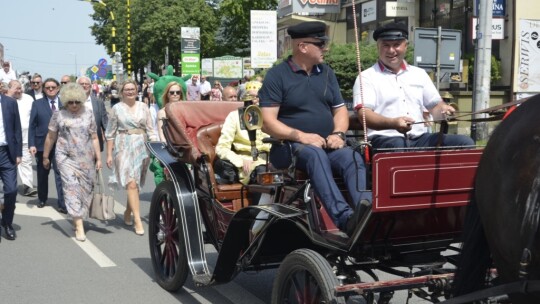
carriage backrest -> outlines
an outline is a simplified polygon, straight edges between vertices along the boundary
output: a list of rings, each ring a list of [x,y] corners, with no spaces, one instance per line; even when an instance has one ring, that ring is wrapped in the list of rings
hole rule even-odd
[[[217,145],[219,138],[221,134],[221,130],[223,126],[223,123],[216,123],[200,128],[197,134],[197,141],[200,152],[208,156],[209,163],[213,165],[216,155],[215,149]]]
[[[243,102],[197,101],[186,101],[182,102],[170,103],[165,107],[166,115],[168,120],[166,132],[168,135],[169,144],[175,149],[181,152],[180,155],[181,160],[190,163],[194,163],[201,155],[197,135],[200,128],[213,124],[218,124],[223,122],[229,113],[243,106]]]

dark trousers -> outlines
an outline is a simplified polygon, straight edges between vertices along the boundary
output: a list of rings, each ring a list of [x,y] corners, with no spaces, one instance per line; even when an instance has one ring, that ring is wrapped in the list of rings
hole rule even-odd
[[[37,173],[37,182],[38,198],[40,202],[47,202],[48,198],[48,178],[50,170],[43,167],[43,151],[39,151],[36,153]],[[52,149],[49,154],[49,158],[55,175],[55,182],[58,195],[58,208],[66,208],[64,200],[61,178],[54,155],[55,151],[56,150]]]
[[[362,198],[371,200],[371,196],[369,192],[365,192],[366,186],[366,171],[362,156],[358,153],[348,147],[336,150],[326,150],[309,145],[305,145],[297,143],[290,143],[292,144],[273,145],[270,155],[270,161],[277,168],[287,168],[291,161],[291,157],[290,146],[296,156],[296,168],[305,171],[309,177],[314,190],[321,200],[334,223],[342,230],[344,230],[348,219],[354,212],[345,199],[334,180],[333,175],[335,173],[341,176],[344,180],[353,202],[356,206]]]
[[[6,145],[0,148],[0,177],[3,183],[4,199],[4,208],[2,211],[2,225],[12,225],[13,221],[17,192],[17,168],[16,164],[11,160],[9,156],[9,152]]]
[[[407,147],[434,147],[438,144],[440,133],[425,133],[418,137],[411,139],[405,137],[397,136],[392,137],[386,136],[379,136],[377,135],[370,138],[373,149],[409,148]],[[455,135],[443,134],[442,146],[457,146],[455,147],[464,146],[473,146],[474,142],[471,138],[463,135]]]

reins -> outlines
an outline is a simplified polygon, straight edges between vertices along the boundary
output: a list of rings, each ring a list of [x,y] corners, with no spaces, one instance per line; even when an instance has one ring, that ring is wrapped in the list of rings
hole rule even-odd
[[[496,121],[501,120],[506,113],[506,111],[499,111],[516,105],[519,105],[529,99],[529,97],[517,100],[488,108],[474,112],[456,112],[459,113],[465,113],[457,116],[449,116],[445,119],[436,120],[422,121],[411,123],[412,124],[436,123],[458,121],[481,122]],[[487,114],[492,115],[489,117],[471,118],[479,114]],[[462,119],[462,117],[472,117],[468,119]]]

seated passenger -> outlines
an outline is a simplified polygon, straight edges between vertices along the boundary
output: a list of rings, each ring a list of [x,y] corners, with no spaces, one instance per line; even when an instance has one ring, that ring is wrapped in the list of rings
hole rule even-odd
[[[241,128],[240,121],[239,111],[237,110],[230,112],[224,122],[218,142],[216,146],[216,154],[220,159],[230,161],[238,170],[240,183],[248,184],[250,181],[250,176],[253,170],[258,166],[265,165],[267,154],[263,153],[258,156],[258,160],[254,161],[251,155],[251,144],[247,130]],[[246,92],[244,95],[244,101],[252,100],[254,104],[258,104],[258,98],[257,93],[262,84],[259,82],[248,82],[246,85]],[[256,147],[259,152],[269,152],[271,145],[262,143],[262,139],[270,136],[257,129],[256,136]]]
[[[170,82],[166,87],[162,96],[163,107],[157,112],[157,133],[159,136],[159,140],[166,143],[166,139],[163,132],[163,121],[166,117],[165,106],[169,103],[173,102],[177,102],[183,100],[183,92],[181,86],[176,82]],[[157,186],[166,178],[165,172],[161,164],[158,159],[152,156],[152,161],[150,165],[150,169],[154,174],[154,181]],[[154,103],[150,110],[157,104]]]
[[[355,108],[358,112],[360,121],[362,121],[362,108],[364,106],[369,139],[374,148],[392,148],[440,146],[471,146],[475,144],[472,139],[463,135],[443,135],[439,144],[439,133],[429,134],[423,122],[424,117],[422,109],[427,108],[435,120],[445,119],[445,115],[450,115],[454,113],[455,109],[443,101],[432,81],[424,70],[408,64],[404,59],[407,48],[408,29],[403,23],[391,23],[379,28],[373,33],[373,37],[377,42],[379,61],[370,68],[362,72],[361,86],[359,78],[356,79],[353,89]]]
[[[295,167],[307,173],[314,190],[337,227],[349,235],[353,234],[364,210],[369,206],[369,202],[360,200],[369,199],[370,194],[364,191],[366,187],[366,171],[361,155],[346,145],[345,138],[349,123],[348,114],[334,71],[322,61],[327,50],[326,24],[318,22],[304,22],[288,28],[288,32],[292,39],[293,54],[288,59],[270,69],[266,75],[259,94],[263,117],[264,131],[273,137],[285,141],[282,145],[273,145],[270,154],[270,160],[273,166],[280,169],[290,167],[292,154],[296,159]],[[333,173],[341,175],[345,181],[355,209],[351,208],[338,187],[333,177]]]
[[[163,121],[166,117],[165,107],[168,103],[177,102],[183,100],[183,93],[182,88],[179,83],[175,82],[170,82],[166,87],[162,96],[162,101],[163,105],[161,109],[157,112],[157,124],[160,141],[165,142],[166,140],[163,133]]]

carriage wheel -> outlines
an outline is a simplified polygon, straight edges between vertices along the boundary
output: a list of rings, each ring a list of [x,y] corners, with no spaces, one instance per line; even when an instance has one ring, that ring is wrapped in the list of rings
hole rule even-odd
[[[168,291],[176,291],[182,287],[186,280],[189,272],[188,267],[181,221],[179,217],[179,206],[176,195],[174,184],[170,181],[164,181],[158,185],[153,194],[150,210],[149,231],[149,241],[152,263],[157,283],[163,288]]]
[[[336,298],[334,295],[334,288],[339,285],[337,279],[328,261],[315,251],[307,249],[299,249],[289,254],[280,266],[274,282],[272,293],[272,303],[276,304],[287,303],[296,303],[300,304],[315,303],[345,303],[344,298]]]

